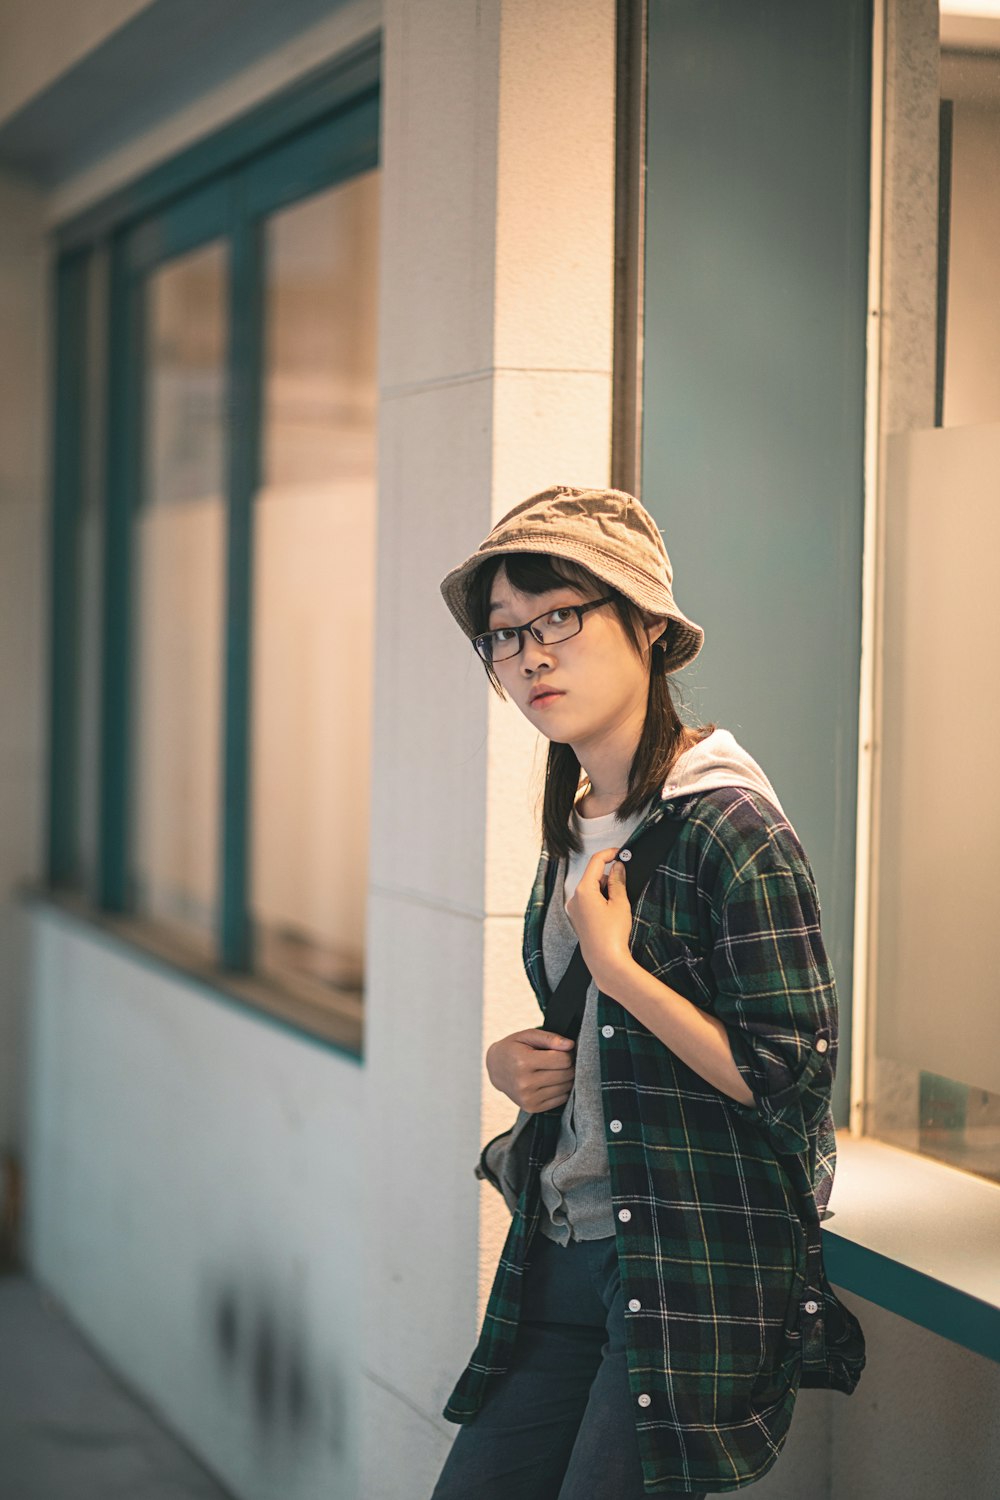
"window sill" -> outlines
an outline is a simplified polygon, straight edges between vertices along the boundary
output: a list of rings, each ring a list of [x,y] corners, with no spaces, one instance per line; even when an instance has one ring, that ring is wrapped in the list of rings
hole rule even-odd
[[[72,892],[22,883],[14,895],[22,904],[70,921],[94,937],[180,981],[187,982],[215,1000],[232,1005],[316,1043],[332,1048],[356,1062],[363,1061],[363,1015],[360,1000],[341,996],[306,978],[280,983],[266,976],[223,971],[155,924],[133,916],[98,911],[83,897]]]
[[[993,1360],[1000,1361],[1000,1184],[870,1137],[859,1137],[838,1129],[836,1174],[830,1200],[831,1217],[823,1221],[824,1262],[830,1282]]]

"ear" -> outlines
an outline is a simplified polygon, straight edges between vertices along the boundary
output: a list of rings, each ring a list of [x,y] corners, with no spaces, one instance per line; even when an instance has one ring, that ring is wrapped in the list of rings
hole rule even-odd
[[[659,640],[662,645],[666,646],[666,634],[669,628],[669,621],[656,617],[647,622],[645,627],[650,648]]]

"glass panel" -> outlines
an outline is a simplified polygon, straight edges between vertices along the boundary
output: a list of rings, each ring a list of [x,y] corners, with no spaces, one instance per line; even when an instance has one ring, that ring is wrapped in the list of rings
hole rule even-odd
[[[132,738],[131,864],[135,910],[173,929],[206,957],[214,956],[218,898],[225,529],[224,480],[225,442],[226,256],[223,244],[215,243],[172,261],[150,276],[147,284],[144,428],[144,483],[133,529]]]
[[[910,92],[888,148],[899,155],[893,180],[912,184],[908,198],[897,185],[883,242],[891,329],[886,364],[881,479],[884,523],[873,844],[872,936],[874,957],[864,1127],[871,1135],[1000,1183],[1000,1025],[992,951],[995,908],[995,850],[1000,832],[994,749],[1000,729],[1000,611],[991,566],[1000,531],[996,475],[1000,470],[1000,363],[997,359],[1000,205],[996,171],[1000,163],[1000,16],[963,17],[942,5],[940,71],[908,65],[894,86]],[[940,79],[940,140],[910,127],[934,105]],[[960,772],[947,757],[952,743],[961,745]],[[938,174],[936,203],[927,192]]]
[[[996,902],[995,870],[1000,831],[1000,799],[996,794],[996,746],[1000,737],[1000,685],[995,667],[1000,639],[1000,608],[992,574],[1000,532],[995,476],[1000,470],[1000,425],[894,433],[886,443],[886,543],[882,777],[878,827],[877,950],[873,1085],[867,1128],[881,1138],[1000,1182],[1000,1014],[992,952]],[[951,742],[960,743],[960,773],[948,756]]]
[[[847,1115],[855,864],[854,827],[843,811],[856,803],[857,688],[850,668],[861,650],[857,589],[862,550],[870,97],[869,16],[865,0],[801,5],[776,0],[650,0],[644,182],[641,497],[665,535],[681,607],[706,629],[705,649],[673,680],[694,719],[729,726],[765,768],[809,857],[823,909],[823,933],[838,983],[840,1031],[833,1109],[838,1122]]]
[[[1000,422],[1000,115],[1000,6],[978,7],[989,12],[972,17],[952,13],[959,7],[945,5],[941,16],[941,199],[939,313],[943,384],[943,426]]]
[[[376,529],[376,295],[379,175],[374,170],[293,205],[267,220],[262,484],[255,501],[254,532],[250,895],[257,969],[294,979],[323,999],[356,1001],[363,987],[367,873]]]

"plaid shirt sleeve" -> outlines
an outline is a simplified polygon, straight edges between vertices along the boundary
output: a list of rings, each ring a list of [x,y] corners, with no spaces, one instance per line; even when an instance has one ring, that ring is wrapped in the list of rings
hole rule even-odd
[[[719,900],[712,903],[714,936],[710,963],[717,987],[713,1011],[726,1026],[736,1066],[755,1098],[751,1105],[724,1096],[729,1109],[761,1125],[776,1152],[798,1154],[809,1149],[808,1132],[829,1108],[836,1061],[838,1022],[836,984],[820,927],[819,900],[813,876],[792,832],[773,827],[766,843],[732,873]]]

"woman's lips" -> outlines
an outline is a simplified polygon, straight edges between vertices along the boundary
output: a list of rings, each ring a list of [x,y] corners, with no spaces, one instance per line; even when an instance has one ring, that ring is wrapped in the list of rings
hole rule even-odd
[[[541,708],[555,701],[564,694],[560,692],[553,691],[544,693],[532,699],[530,705],[534,708]]]

